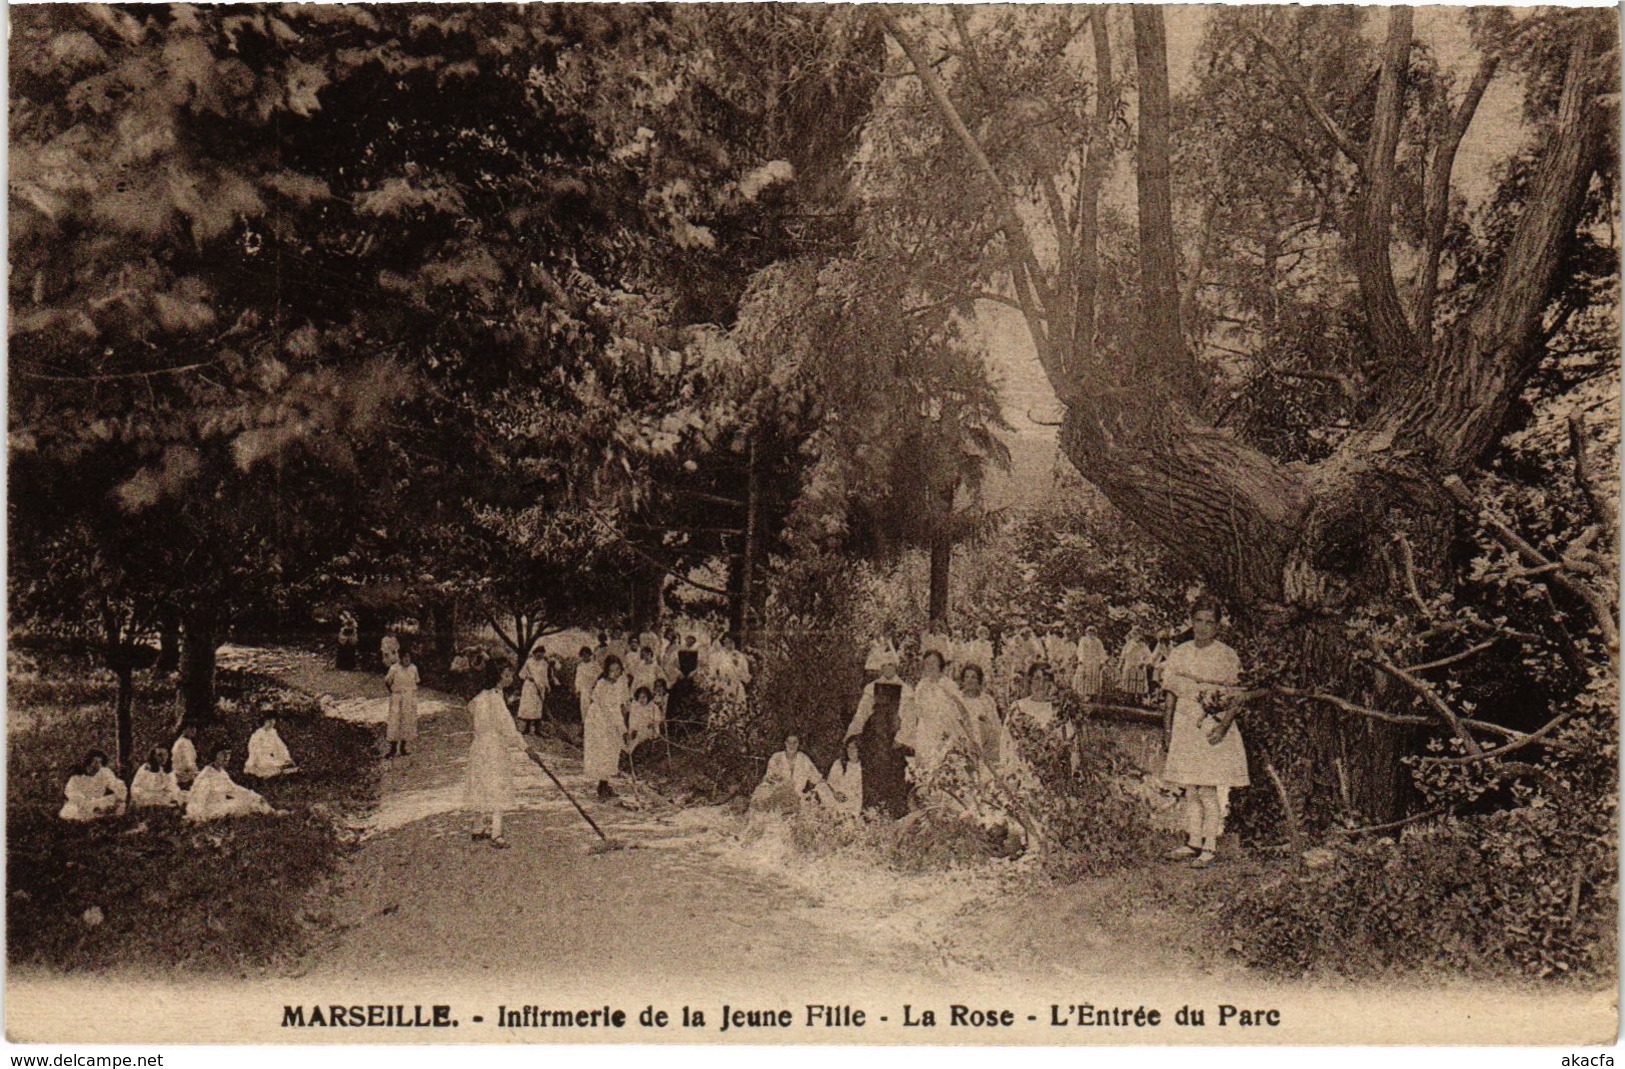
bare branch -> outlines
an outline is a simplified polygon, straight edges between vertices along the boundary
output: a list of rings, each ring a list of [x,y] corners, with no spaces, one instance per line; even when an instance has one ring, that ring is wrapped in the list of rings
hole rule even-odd
[[[1482,752],[1481,746],[1451,707],[1440,698],[1432,686],[1394,663],[1372,642],[1369,646],[1372,662],[1379,669],[1405,685],[1415,693],[1446,722],[1466,747],[1469,753],[1475,755]]]
[[[1443,250],[1454,162],[1459,146],[1498,67],[1499,57],[1491,53],[1483,58],[1464,97],[1453,114],[1432,155],[1424,197],[1424,251],[1422,269],[1416,297],[1415,330],[1424,347],[1431,352],[1433,341],[1433,324],[1440,261]]]
[[[1264,694],[1271,694],[1328,704],[1351,714],[1388,723],[1407,725],[1425,725],[1433,722],[1431,718],[1415,715],[1390,713],[1354,703],[1338,696],[1286,687],[1272,687],[1267,689],[1243,693],[1242,698]]]
[[[1459,663],[1491,648],[1500,641],[1500,636],[1495,636],[1459,652],[1433,661],[1414,665],[1406,666],[1405,670],[1412,673],[1436,669]]]
[[[1353,376],[1344,373],[1331,371],[1295,371],[1273,370],[1272,374],[1284,378],[1326,382],[1336,385],[1346,400],[1355,405],[1359,404],[1364,392],[1358,380]]]
[[[1013,284],[1041,363],[1057,393],[1064,402],[1070,402],[1076,390],[1064,370],[1053,345],[1046,316],[1049,295],[1045,290],[1041,271],[1031,241],[1008,189],[949,96],[945,87],[917,45],[888,10],[881,7],[878,16],[887,32],[905,53],[943,120],[971,157],[973,164],[986,180],[1009,252]]]
[[[1563,712],[1535,731],[1522,736],[1516,740],[1500,747],[1486,751],[1478,751],[1466,755],[1445,757],[1429,756],[1420,759],[1425,763],[1455,765],[1475,763],[1499,757],[1543,740],[1551,732],[1571,718],[1573,710]]]
[[[1570,412],[1568,423],[1570,451],[1574,462],[1574,477],[1587,503],[1593,518],[1610,540],[1614,537],[1617,521],[1604,490],[1602,482],[1590,461],[1587,449],[1587,437],[1584,416],[1580,411]]]
[[[1443,486],[1460,506],[1476,515],[1496,539],[1523,559],[1526,565],[1535,568],[1562,563],[1552,561],[1503,522],[1478,505],[1461,479],[1453,475],[1443,479]],[[1553,582],[1582,601],[1587,607],[1606,644],[1610,660],[1617,668],[1619,645],[1618,627],[1609,599],[1590,584],[1570,574],[1566,567],[1559,567],[1551,571]]]
[[[1287,82],[1297,100],[1306,108],[1316,123],[1343,155],[1357,167],[1364,167],[1364,158],[1359,148],[1315,98],[1308,86],[1296,75],[1291,65],[1274,44],[1255,31],[1248,30],[1250,38],[1265,51],[1282,79]]]
[[[1434,615],[1421,595],[1415,569],[1413,550],[1408,540],[1402,532],[1396,532],[1393,540],[1398,552],[1409,597],[1424,619],[1431,620]]]
[[[1391,822],[1355,828],[1335,827],[1331,829],[1334,833],[1347,836],[1375,833],[1394,830],[1448,813],[1458,807],[1454,805],[1436,808]]]

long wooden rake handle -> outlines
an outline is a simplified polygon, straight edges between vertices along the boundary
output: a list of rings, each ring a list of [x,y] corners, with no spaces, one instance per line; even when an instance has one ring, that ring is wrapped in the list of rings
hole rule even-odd
[[[546,765],[535,752],[528,749],[525,752],[528,758],[542,770],[572,805],[578,813],[588,824],[601,840],[607,843],[609,839],[592,818],[574,798],[558,778]]]

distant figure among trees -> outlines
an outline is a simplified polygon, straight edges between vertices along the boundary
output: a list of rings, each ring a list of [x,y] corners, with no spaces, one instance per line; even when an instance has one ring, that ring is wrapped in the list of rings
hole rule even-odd
[[[355,671],[357,664],[357,654],[359,642],[359,625],[355,615],[348,610],[344,610],[339,615],[340,624],[337,641],[337,648],[335,666],[338,671]]]
[[[414,664],[410,648],[401,648],[397,663],[388,670],[385,681],[389,694],[386,734],[390,757],[408,755],[408,743],[416,740],[418,732],[418,703],[417,694],[420,678],[418,667]]]
[[[1105,647],[1099,637],[1095,626],[1089,625],[1076,647],[1076,670],[1072,679],[1072,687],[1081,700],[1088,702],[1099,696],[1104,687],[1105,673],[1109,660]]]
[[[198,729],[195,724],[183,724],[178,736],[172,744],[170,750],[170,766],[181,789],[189,789],[199,772],[198,757],[195,742]]]
[[[547,694],[551,683],[550,667],[547,660],[545,649],[538,643],[532,647],[528,657],[518,674],[521,685],[521,690],[517,714],[521,734],[541,735],[541,726]]]
[[[1118,688],[1133,698],[1144,701],[1149,689],[1148,669],[1152,655],[1137,627],[1129,630],[1120,658]]]

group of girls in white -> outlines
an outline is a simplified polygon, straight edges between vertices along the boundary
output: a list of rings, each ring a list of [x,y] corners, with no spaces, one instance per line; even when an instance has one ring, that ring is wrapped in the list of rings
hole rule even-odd
[[[1220,607],[1205,598],[1192,607],[1190,640],[1175,645],[1168,631],[1160,634],[1154,650],[1137,628],[1130,631],[1115,664],[1092,626],[1085,629],[1078,643],[1067,642],[1055,628],[1043,637],[1023,628],[996,658],[985,626],[966,639],[933,626],[919,638],[918,676],[912,684],[901,679],[899,645],[883,635],[871,645],[865,665],[874,677],[865,687],[844,737],[841,783],[857,782],[843,805],[901,817],[908,810],[911,795],[955,750],[968,758],[979,776],[1011,775],[1031,781],[1032,772],[1017,741],[1035,731],[1072,745],[1076,727],[1058,714],[1057,679],[1065,680],[1084,702],[1112,688],[1137,698],[1167,699],[1167,751],[1159,779],[1183,793],[1188,841],[1167,856],[1202,868],[1213,863],[1227,812],[1229,791],[1250,784],[1236,706],[1225,699],[1239,690],[1240,662],[1235,650],[1218,639]],[[753,810],[780,810],[812,799],[828,805],[837,770],[820,777],[793,735],[773,758],[751,801]],[[1005,681],[1008,709],[1005,716],[986,685],[995,666]],[[857,777],[848,781],[846,769],[854,767]]]
[[[265,814],[282,815],[262,795],[235,782],[227,769],[234,752],[230,744],[220,743],[210,748],[208,762],[199,767],[196,724],[185,724],[170,747],[154,746],[126,786],[101,750],[91,750],[65,788],[66,801],[59,815],[62,819],[81,822],[122,815],[128,809],[180,809],[188,821],[199,822],[240,815]],[[243,773],[263,781],[299,771],[277,729],[277,716],[268,712],[250,738]]]
[[[939,652],[953,677],[972,663],[981,668],[986,686],[992,687],[996,679],[1006,700],[1013,700],[1025,689],[1028,670],[1036,663],[1048,664],[1054,679],[1087,702],[1112,693],[1137,703],[1157,696],[1159,671],[1173,645],[1170,632],[1158,632],[1154,647],[1138,627],[1130,627],[1120,651],[1114,656],[1108,651],[1095,626],[1086,626],[1074,642],[1060,623],[1052,623],[1042,634],[1024,624],[1006,636],[996,654],[989,627],[979,624],[972,632],[933,624],[913,642],[904,643],[915,647],[922,657],[927,651]],[[877,671],[882,657],[903,655],[903,646],[884,634],[871,644],[865,666],[871,672]]]

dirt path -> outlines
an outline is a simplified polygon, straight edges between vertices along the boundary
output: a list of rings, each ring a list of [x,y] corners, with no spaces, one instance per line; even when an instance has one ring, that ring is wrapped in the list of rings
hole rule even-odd
[[[413,756],[385,764],[380,802],[359,824],[366,840],[340,883],[340,937],[305,963],[301,975],[343,983],[396,972],[412,975],[568,976],[582,980],[647,976],[712,981],[770,978],[777,982],[953,983],[1023,974],[1054,977],[1191,975],[1188,934],[1179,918],[1151,905],[1134,910],[1135,892],[1102,880],[1039,894],[1012,894],[1009,871],[902,876],[856,860],[810,860],[792,852],[773,827],[762,835],[722,808],[677,810],[645,790],[645,809],[589,801],[592,785],[581,774],[579,753],[552,739],[542,744],[543,758],[606,831],[629,848],[590,854],[597,838],[539,769],[517,758],[518,810],[507,818],[508,851],[471,841],[459,802],[471,727],[461,701],[424,691],[425,716]],[[380,718],[385,691],[379,675],[334,672],[308,653],[275,649],[241,654],[291,687],[334,697],[329,711],[365,720]]]

